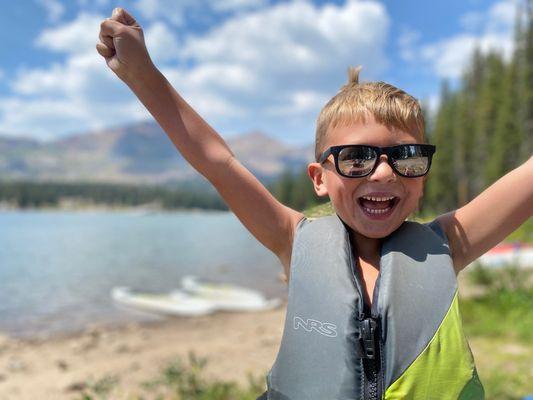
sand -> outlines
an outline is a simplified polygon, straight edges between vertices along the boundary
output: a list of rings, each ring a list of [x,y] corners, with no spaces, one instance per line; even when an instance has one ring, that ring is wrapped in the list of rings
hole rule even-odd
[[[285,316],[286,304],[273,311],[247,313],[221,313],[199,317],[170,317],[161,322],[134,323],[120,327],[91,327],[80,333],[46,339],[22,340],[0,335],[0,400],[12,400],[79,399],[86,384],[108,377],[117,378],[109,399],[134,399],[133,394],[143,394],[145,399],[153,399],[143,391],[142,383],[161,377],[161,370],[177,359],[186,362],[191,351],[200,357],[209,357],[204,376],[208,379],[217,379],[236,382],[244,386],[248,384],[247,375],[251,374],[264,384],[266,374],[275,360],[281,338]],[[459,286],[463,298],[477,293],[474,286],[468,284],[464,274],[459,274]],[[471,342],[472,351],[477,355],[477,346]]]
[[[85,386],[106,377],[113,377],[117,380],[108,398],[117,399],[131,399],[133,395],[143,393],[141,383],[159,378],[162,369],[178,358],[186,362],[190,351],[201,357],[209,357],[205,372],[206,378],[233,381],[246,386],[248,373],[263,381],[277,354],[283,326],[286,304],[276,310],[250,313],[221,313],[199,317],[173,317],[157,323],[131,324],[117,328],[93,327],[76,334],[46,339],[23,340],[0,336],[0,400],[23,399],[79,399]]]

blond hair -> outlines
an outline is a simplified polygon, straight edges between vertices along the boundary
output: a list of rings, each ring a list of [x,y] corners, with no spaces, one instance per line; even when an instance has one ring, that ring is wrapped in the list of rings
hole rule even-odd
[[[315,157],[317,162],[323,150],[329,130],[356,122],[365,122],[368,115],[372,115],[377,122],[388,127],[393,127],[413,134],[419,138],[421,142],[425,142],[425,123],[419,102],[413,97],[402,90],[384,82],[373,82],[359,83],[359,73],[362,67],[349,67],[348,72],[349,79],[347,84],[343,85],[336,95],[322,108],[317,120],[315,148]]]

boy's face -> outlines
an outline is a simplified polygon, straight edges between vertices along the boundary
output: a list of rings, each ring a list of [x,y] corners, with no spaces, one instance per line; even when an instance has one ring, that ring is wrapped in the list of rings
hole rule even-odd
[[[375,169],[369,176],[358,178],[347,178],[339,175],[335,168],[333,154],[323,164],[311,163],[308,167],[308,173],[313,181],[316,193],[320,196],[328,195],[338,216],[355,231],[368,238],[382,238],[395,231],[416,208],[423,193],[424,177],[406,178],[397,174],[387,162],[386,155],[381,156]],[[421,143],[415,135],[394,128],[390,129],[374,120],[373,116],[369,116],[364,124],[359,122],[343,127],[339,127],[329,131],[323,152],[331,146],[350,144],[360,144],[383,147],[412,143]],[[362,199],[363,195],[382,198],[395,197],[393,202],[383,202],[369,203]],[[365,205],[380,212],[385,210],[386,205],[392,205],[392,209],[385,213],[370,213],[365,210]]]

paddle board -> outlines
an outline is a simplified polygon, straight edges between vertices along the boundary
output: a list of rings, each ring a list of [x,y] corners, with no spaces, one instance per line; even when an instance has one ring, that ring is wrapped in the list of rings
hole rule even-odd
[[[114,287],[111,292],[111,296],[114,301],[119,304],[141,310],[163,314],[171,315],[196,316],[209,314],[215,311],[213,304],[206,300],[193,297],[182,291],[176,290],[169,293],[157,294],[135,291],[127,287]]]
[[[182,278],[182,288],[174,290],[168,293],[148,293],[134,290],[127,287],[116,287],[111,290],[111,298],[118,304],[142,310],[163,314],[193,316],[210,314],[216,311],[259,311],[272,309],[281,306],[281,300],[277,298],[267,300],[260,292],[234,285],[216,283],[203,281],[196,277],[189,275]]]

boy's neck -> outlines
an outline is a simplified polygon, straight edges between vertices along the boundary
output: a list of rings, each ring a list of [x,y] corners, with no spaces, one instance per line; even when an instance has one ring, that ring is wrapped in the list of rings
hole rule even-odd
[[[362,259],[370,262],[375,260],[379,260],[380,253],[381,249],[382,239],[380,238],[369,238],[362,235],[354,231],[352,236],[357,255]]]

